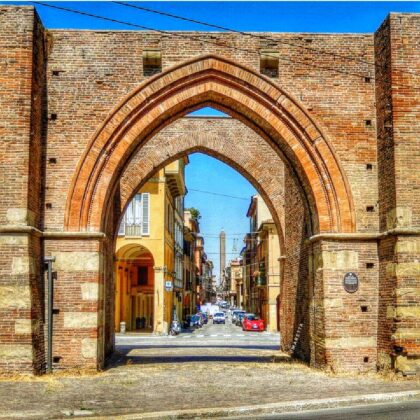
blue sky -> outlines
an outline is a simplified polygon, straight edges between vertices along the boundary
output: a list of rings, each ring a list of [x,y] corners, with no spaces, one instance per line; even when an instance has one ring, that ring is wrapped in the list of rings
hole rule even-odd
[[[202,20],[239,30],[252,31],[328,32],[374,32],[389,12],[420,12],[420,2],[182,2],[165,1],[161,2],[138,2],[139,5],[172,13],[195,19]],[[104,2],[49,2],[67,7],[164,30],[206,30],[205,27],[108,3]],[[46,27],[51,28],[117,29],[131,29],[126,26],[70,14],[40,6],[36,6],[39,13]],[[13,2],[0,1],[0,4],[17,3]],[[32,2],[19,2],[24,5]]]
[[[243,238],[249,227],[249,223],[246,214],[250,201],[251,195],[255,194],[255,190],[245,178],[229,166],[215,159],[200,153],[189,155],[190,162],[186,169],[186,179],[188,191],[185,201],[186,207],[195,207],[200,210],[202,217],[200,221],[200,229],[205,239],[205,249],[209,257],[215,264],[214,274],[219,278],[219,242],[218,235],[223,228],[226,235],[226,245],[227,261],[238,255],[232,253],[235,239],[238,253],[243,245]],[[193,191],[198,190],[233,196],[232,198]]]
[[[314,32],[336,32],[373,33],[390,12],[420,12],[420,2],[175,2],[138,2],[139,5],[243,31]],[[186,198],[186,206],[198,207],[202,214],[201,229],[205,235],[206,247],[209,257],[215,262],[215,275],[219,274],[218,248],[218,232],[223,228],[227,234],[227,252],[232,253],[233,239],[237,239],[237,250],[241,251],[243,234],[248,230],[248,221],[245,216],[250,196],[255,193],[254,189],[242,176],[226,165],[214,159],[201,154],[195,154],[190,157],[190,163],[186,169],[186,176],[189,193]],[[74,9],[163,30],[214,30],[206,27],[105,2],[51,2],[51,4]],[[40,6],[36,6],[44,25],[48,28],[100,29],[129,30],[134,29],[124,25],[103,21],[88,17],[84,17]],[[193,190],[194,189],[241,197],[245,199],[236,199],[200,193]],[[200,114],[217,115],[217,111],[206,109],[196,112]],[[18,2],[4,2],[0,0],[0,4],[15,4]],[[31,4],[31,2],[19,2],[19,4]]]

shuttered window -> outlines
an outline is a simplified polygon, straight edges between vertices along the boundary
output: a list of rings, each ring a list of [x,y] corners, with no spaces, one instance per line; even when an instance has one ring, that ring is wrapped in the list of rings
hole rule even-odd
[[[150,235],[150,193],[143,193],[141,194],[136,194],[133,199],[129,204],[120,226],[118,234],[128,236]]]
[[[142,195],[141,193],[142,203],[142,235],[149,235],[150,233],[150,194],[148,193],[143,193]]]
[[[125,214],[121,222],[119,227],[118,234],[120,236],[124,236],[125,234],[126,217]]]

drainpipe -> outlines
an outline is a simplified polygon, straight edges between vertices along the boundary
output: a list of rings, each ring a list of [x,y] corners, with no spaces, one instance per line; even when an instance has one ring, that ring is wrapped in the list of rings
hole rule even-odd
[[[46,264],[46,268],[48,272],[48,300],[47,307],[48,329],[47,333],[48,339],[47,350],[47,373],[52,373],[52,348],[53,326],[53,282],[52,267],[52,263],[55,262],[55,257],[49,256],[44,258],[44,263]]]

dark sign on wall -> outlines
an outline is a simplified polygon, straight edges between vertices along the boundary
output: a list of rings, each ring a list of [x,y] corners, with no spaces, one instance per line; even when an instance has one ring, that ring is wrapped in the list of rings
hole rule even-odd
[[[344,289],[349,293],[353,293],[357,291],[358,290],[359,282],[358,278],[356,274],[352,272],[350,272],[345,274],[343,281]]]

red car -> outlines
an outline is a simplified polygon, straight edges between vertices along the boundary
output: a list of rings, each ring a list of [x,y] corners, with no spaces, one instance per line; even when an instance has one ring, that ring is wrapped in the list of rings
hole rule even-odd
[[[265,330],[264,321],[259,317],[253,314],[247,313],[244,317],[242,323],[242,329],[245,331],[263,331]]]

